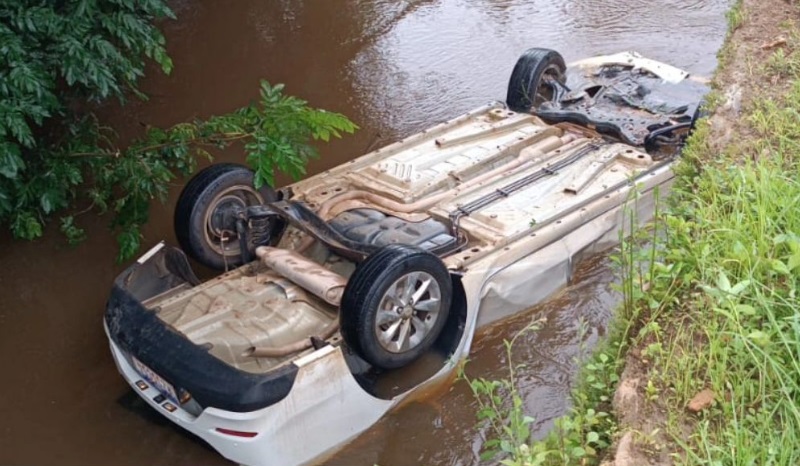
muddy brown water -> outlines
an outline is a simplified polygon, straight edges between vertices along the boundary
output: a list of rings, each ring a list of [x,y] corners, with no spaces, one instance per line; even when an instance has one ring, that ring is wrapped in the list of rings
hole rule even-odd
[[[310,165],[310,173],[325,169],[486,102],[504,97],[507,78],[518,55],[530,45],[559,49],[567,60],[630,49],[701,75],[709,75],[715,67],[715,53],[723,38],[728,0],[524,0],[358,1],[354,0],[198,2],[174,1],[179,20],[163,24],[176,67],[172,77],[162,77],[153,70],[141,86],[152,98],[120,110],[113,106],[100,110],[125,139],[139,134],[143,123],[164,126],[194,117],[225,112],[256,98],[258,79],[287,83],[287,90],[318,106],[347,114],[362,127],[357,135],[321,148],[324,156]],[[0,233],[0,371],[0,464],[121,465],[212,465],[228,463],[202,443],[179,431],[130,392],[113,365],[101,326],[101,316],[111,282],[122,267],[114,262],[116,251],[112,238],[104,231],[107,219],[85,218],[91,240],[75,248],[67,247],[54,231],[33,243],[12,242],[7,233]],[[603,332],[617,298],[609,288],[614,276],[603,257],[582,265],[575,284],[548,303],[478,335],[468,368],[473,375],[503,377],[507,367],[501,344],[538,315],[549,319],[539,332],[524,334],[514,357],[527,363],[519,382],[529,413],[536,418],[535,433],[542,436],[565,408],[576,360]],[[475,406],[464,383],[457,383],[393,412],[326,462],[330,465],[476,464],[482,433],[474,429]],[[180,186],[177,182],[169,204],[155,207],[145,233],[147,246],[163,238],[173,242],[172,208]],[[236,149],[218,155],[218,160],[242,160]]]

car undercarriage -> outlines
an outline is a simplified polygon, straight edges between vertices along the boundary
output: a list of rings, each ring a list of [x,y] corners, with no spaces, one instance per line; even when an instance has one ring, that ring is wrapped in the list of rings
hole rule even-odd
[[[205,439],[227,457],[250,464],[280,464],[262,457],[266,450],[291,463],[305,462],[358,433],[416,389],[446,378],[469,352],[475,329],[529,308],[569,282],[574,263],[584,255],[612,246],[629,230],[628,209],[639,223],[647,220],[672,180],[671,164],[695,122],[704,86],[687,80],[685,72],[628,53],[579,62],[568,69],[559,54],[545,49],[532,49],[523,55],[512,73],[506,102],[491,103],[285,188],[255,187],[251,170],[236,164],[217,164],[200,171],[184,188],[174,214],[180,249],[159,243],[115,280],[104,323],[119,370],[150,405],[167,412],[169,418]],[[307,451],[290,450],[283,439],[302,434],[318,443]],[[186,257],[223,273],[201,283]],[[349,426],[337,432],[331,425]],[[245,445],[241,437],[257,439]]]

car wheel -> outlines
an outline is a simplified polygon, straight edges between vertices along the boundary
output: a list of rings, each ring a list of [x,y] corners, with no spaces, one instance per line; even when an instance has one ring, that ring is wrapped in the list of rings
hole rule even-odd
[[[452,282],[447,268],[437,256],[420,248],[403,245],[389,245],[372,254],[358,266],[348,282],[342,298],[340,314],[342,336],[347,344],[366,361],[379,368],[390,369],[402,367],[412,362],[428,350],[438,337],[447,320],[452,298]]]
[[[557,52],[553,50],[540,48],[530,48],[518,60],[512,72],[508,87],[506,103],[510,109],[520,112],[527,112],[545,102],[554,100],[557,96],[553,81],[564,84],[566,67],[563,57]]]
[[[274,190],[266,185],[257,190],[253,185],[254,174],[249,168],[236,164],[214,164],[200,171],[189,181],[180,194],[174,214],[174,225],[176,236],[181,247],[187,254],[205,266],[218,270],[241,265],[242,255],[232,215],[237,209],[276,200],[277,196]]]

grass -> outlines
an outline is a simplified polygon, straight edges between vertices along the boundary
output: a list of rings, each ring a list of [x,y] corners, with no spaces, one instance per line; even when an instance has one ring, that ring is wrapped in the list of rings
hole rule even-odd
[[[743,4],[743,0],[736,0],[726,14],[726,18],[728,24],[726,40],[717,55],[718,63],[718,68],[722,68],[728,65],[733,53],[733,42],[731,39],[732,34],[742,26],[746,19]]]
[[[694,432],[686,438],[677,423],[666,426],[673,438],[683,444],[682,455],[686,464],[800,464],[800,451],[785,446],[797,445],[800,432],[800,382],[798,360],[800,353],[800,317],[797,313],[800,259],[800,212],[796,207],[800,201],[800,184],[786,166],[795,164],[792,160],[777,155],[743,166],[707,168],[688,192],[679,193],[678,199],[684,203],[678,216],[666,218],[674,224],[666,243],[668,260],[680,263],[683,267],[652,285],[652,294],[680,299],[669,300],[652,319],[671,330],[666,336],[665,351],[656,352],[652,363],[659,371],[650,371],[651,380],[669,395],[663,405],[675,412],[680,412],[694,394],[708,387],[715,393],[715,406],[700,415]],[[676,294],[664,290],[677,282],[684,283]]]
[[[737,30],[744,23],[745,19],[745,13],[742,0],[737,0],[732,6],[730,10],[726,14],[726,18],[728,22],[728,31],[731,33]]]
[[[800,42],[800,32],[794,19],[782,22],[779,26],[782,34],[773,39],[772,43],[767,42],[764,46],[772,46],[771,54],[764,63],[764,68],[762,73],[774,78],[792,78],[797,77],[800,72],[800,56],[795,52]]]
[[[652,285],[652,293],[666,297],[656,320],[669,327],[667,350],[656,356],[654,363],[660,373],[657,383],[671,394],[664,404],[673,412],[678,412],[701,388],[710,388],[715,394],[715,406],[699,415],[692,434],[686,436],[675,420],[666,426],[679,446],[683,464],[755,464],[800,465],[800,453],[795,447],[800,439],[800,298],[800,181],[797,176],[800,136],[800,89],[797,70],[790,70],[788,92],[777,97],[758,101],[742,119],[755,136],[747,145],[728,148],[722,158],[693,174],[697,160],[710,160],[707,130],[690,145],[683,183],[677,188],[673,212],[665,218],[671,232],[666,242],[667,260],[681,267],[665,280]],[[775,69],[768,64],[765,71],[786,76],[786,68]],[[680,289],[665,293],[666,287],[681,283]],[[746,146],[747,158],[736,151]]]
[[[608,339],[585,363],[570,414],[557,422],[555,431],[542,442],[507,437],[503,428],[495,429],[497,437],[525,447],[508,450],[504,465],[598,464],[623,427],[611,415],[610,402],[624,363],[639,365],[643,382],[639,391],[646,413],[659,413],[657,429],[635,431],[635,443],[646,454],[686,465],[800,465],[800,341],[800,110],[800,68],[791,52],[774,51],[763,67],[754,71],[761,80],[781,79],[780,91],[754,97],[738,119],[737,128],[747,128],[747,140],[734,140],[719,151],[710,124],[702,124],[692,137],[675,172],[679,176],[668,204],[652,227],[623,242],[615,258],[621,272],[624,299]],[[706,388],[714,393],[712,405],[695,414],[686,410],[691,398]],[[728,16],[731,30],[741,28],[746,16],[740,0]],[[723,103],[718,90],[708,101],[712,110]],[[511,404],[497,418],[508,419],[519,406]],[[792,43],[797,35],[795,25],[787,25]],[[731,56],[728,42],[720,56]]]
[[[767,71],[772,74],[784,77],[789,77],[797,75],[800,70],[800,59],[794,54],[790,52],[785,52],[784,48],[778,48],[770,57],[766,62]]]

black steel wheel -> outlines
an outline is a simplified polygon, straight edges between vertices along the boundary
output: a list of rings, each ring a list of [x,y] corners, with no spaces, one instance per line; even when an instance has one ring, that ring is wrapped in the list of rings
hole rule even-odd
[[[566,65],[562,56],[554,50],[541,48],[530,48],[518,60],[514,68],[509,81],[506,102],[509,108],[518,112],[527,112],[545,102],[555,100],[557,93],[557,83],[563,84],[565,80]]]
[[[452,299],[452,282],[447,268],[437,256],[420,248],[404,245],[389,245],[372,254],[356,268],[345,289],[340,309],[341,333],[346,343],[365,360],[377,367],[384,369],[393,369],[407,365],[425,353],[437,339],[447,320]]]
[[[213,269],[220,270],[241,265],[241,250],[233,216],[236,211],[252,205],[257,205],[276,200],[277,196],[274,190],[266,185],[257,190],[253,185],[254,174],[247,166],[226,163],[212,165],[198,172],[186,185],[180,195],[174,213],[174,226],[177,239],[184,252],[202,264]]]

